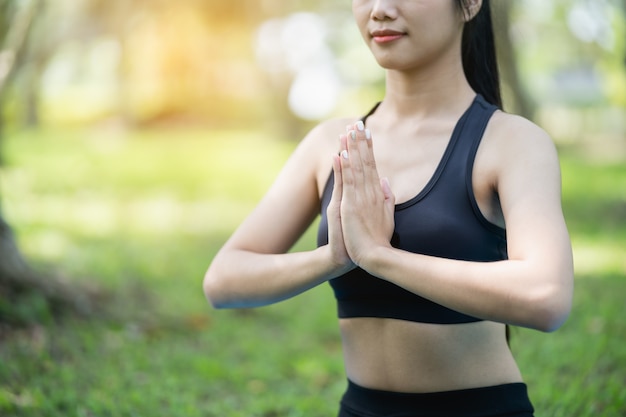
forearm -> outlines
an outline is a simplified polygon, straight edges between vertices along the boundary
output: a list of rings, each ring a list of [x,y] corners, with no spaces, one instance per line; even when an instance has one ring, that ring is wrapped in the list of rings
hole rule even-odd
[[[318,285],[340,274],[343,268],[332,263],[328,247],[324,246],[311,251],[280,254],[265,254],[231,249],[218,254],[211,265],[205,276],[203,286],[206,297],[215,308],[233,308],[256,307],[271,304],[294,296]]]
[[[559,327],[568,315],[571,301],[571,290],[568,277],[569,269],[566,262],[559,268],[548,270],[537,260],[508,260],[493,262],[470,262],[415,254],[389,247],[375,249],[362,267],[372,274],[447,307],[479,318],[548,331],[554,330]]]

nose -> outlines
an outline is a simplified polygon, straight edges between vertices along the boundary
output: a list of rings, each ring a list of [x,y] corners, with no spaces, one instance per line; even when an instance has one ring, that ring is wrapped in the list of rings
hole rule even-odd
[[[397,11],[395,3],[395,0],[374,0],[372,7],[370,19],[378,21],[391,20],[397,18]]]

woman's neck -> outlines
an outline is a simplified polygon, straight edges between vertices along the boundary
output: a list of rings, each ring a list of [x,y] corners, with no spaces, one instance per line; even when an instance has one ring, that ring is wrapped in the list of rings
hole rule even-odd
[[[410,117],[417,120],[429,117],[453,112],[457,113],[465,110],[476,94],[470,86],[465,76],[460,57],[442,62],[438,65],[433,65],[409,71],[388,70],[386,77],[386,94],[381,106],[383,111],[393,114],[400,119]]]

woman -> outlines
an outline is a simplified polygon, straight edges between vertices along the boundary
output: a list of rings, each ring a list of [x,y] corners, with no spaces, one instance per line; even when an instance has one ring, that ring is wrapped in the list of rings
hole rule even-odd
[[[364,119],[333,120],[320,124],[301,142],[262,201],[217,254],[205,277],[204,292],[216,308],[259,306],[281,301],[329,280],[337,298],[348,383],[339,416],[532,416],[533,410],[520,373],[508,347],[504,325],[511,324],[546,331],[556,330],[570,313],[573,285],[571,247],[560,204],[560,172],[555,148],[549,136],[531,122],[499,110],[500,98],[488,0],[353,0],[353,13],[365,41],[379,64],[386,69],[386,96]],[[318,248],[309,252],[286,253],[321,211]]]

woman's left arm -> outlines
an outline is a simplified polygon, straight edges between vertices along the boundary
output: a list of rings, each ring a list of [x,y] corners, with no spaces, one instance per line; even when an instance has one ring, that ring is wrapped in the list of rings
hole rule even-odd
[[[342,202],[342,222],[346,247],[353,262],[371,274],[452,309],[480,318],[552,332],[562,325],[570,312],[573,292],[573,263],[571,245],[561,206],[561,186],[559,162],[554,144],[545,132],[524,119],[498,112],[494,117],[482,145],[490,148],[482,153],[493,173],[493,186],[498,195],[506,224],[508,252],[508,260],[493,262],[469,262],[416,254],[394,248],[389,243],[389,204],[384,204],[391,199],[378,183],[371,143],[362,131],[356,133],[357,140],[346,140],[349,158],[342,158],[343,193]]]

